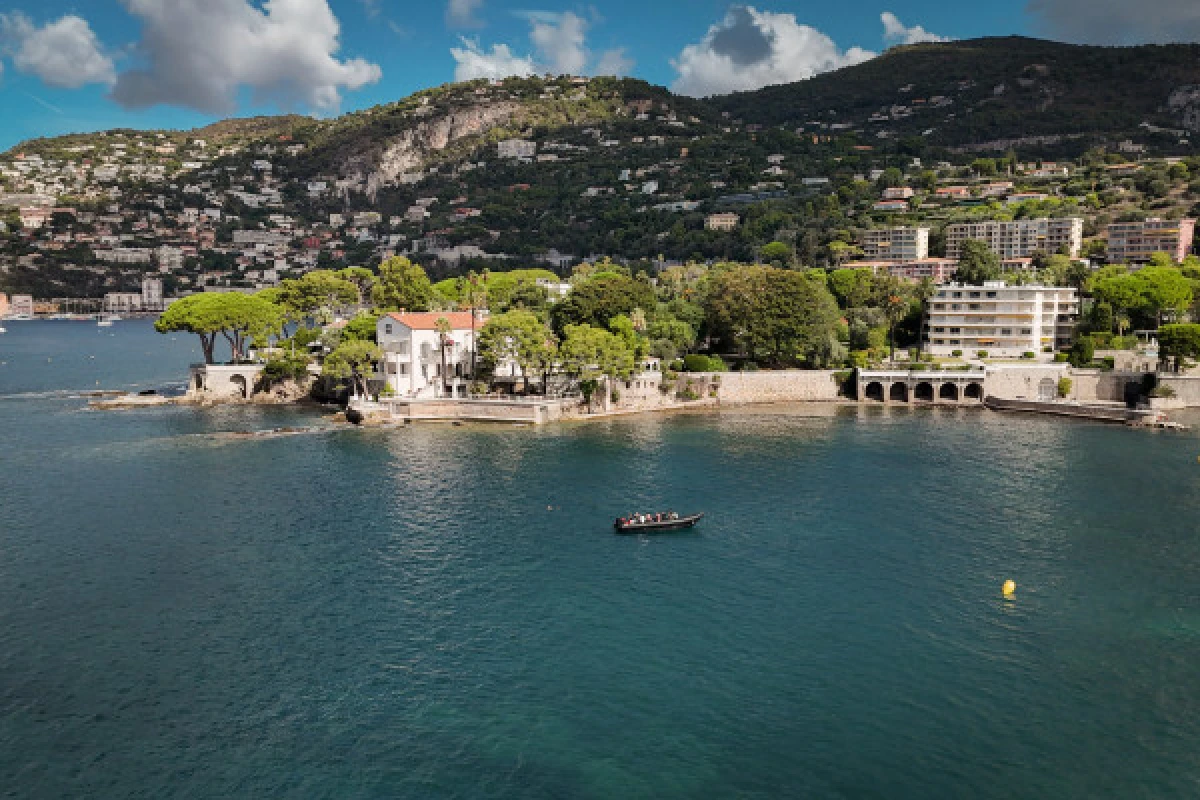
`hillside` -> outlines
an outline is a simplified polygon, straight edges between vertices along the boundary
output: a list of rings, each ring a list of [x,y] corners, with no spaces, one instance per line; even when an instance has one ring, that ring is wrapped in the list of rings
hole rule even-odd
[[[1089,237],[1099,237],[1108,221],[1200,213],[1200,158],[1170,159],[1196,153],[1170,126],[1200,127],[1200,48],[1189,46],[1115,49],[1076,47],[1024,39],[996,39],[898,48],[866,64],[791,85],[707,100],[688,99],[638,80],[562,76],[446,84],[392,103],[326,120],[291,116],[230,120],[193,131],[113,131],[30,141],[0,157],[0,290],[58,297],[136,287],[143,273],[157,268],[177,291],[209,286],[262,286],[318,266],[375,265],[390,254],[406,253],[439,278],[473,269],[548,266],[564,272],[581,259],[609,255],[654,270],[669,262],[756,259],[765,244],[783,243],[790,263],[824,267],[838,262],[864,227],[918,223],[939,229],[956,220],[1021,216],[1085,215]],[[898,207],[878,202],[888,187],[908,187]],[[967,196],[938,197],[939,186],[968,184]],[[737,215],[730,228],[708,224],[717,211]]]
[[[1144,125],[1200,132],[1200,45],[1117,47],[1078,46],[1020,37],[1006,37],[896,47],[870,61],[802,81],[711,99],[712,106],[750,124],[819,127],[833,124],[901,137],[926,134],[931,144],[953,146],[1038,136],[1100,135],[1110,138],[1148,132]]]

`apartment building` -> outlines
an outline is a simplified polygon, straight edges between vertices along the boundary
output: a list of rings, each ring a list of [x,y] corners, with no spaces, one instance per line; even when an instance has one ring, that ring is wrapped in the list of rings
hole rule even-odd
[[[717,231],[731,231],[737,228],[740,218],[738,214],[730,212],[724,212],[711,214],[706,217],[705,224],[706,229]]]
[[[957,350],[971,356],[982,350],[994,357],[1018,357],[1031,352],[1044,359],[1048,353],[1069,347],[1079,310],[1075,289],[1034,285],[1012,286],[997,281],[978,286],[948,285],[941,287],[927,303],[924,339],[927,351],[934,355],[947,356]]]
[[[1003,259],[1026,258],[1040,252],[1050,254],[1065,250],[1066,254],[1077,259],[1082,248],[1083,218],[1071,218],[1051,219],[1043,218],[1011,221],[985,221],[952,224],[946,227],[947,257],[958,260],[961,256],[962,244],[968,240],[979,240],[985,242],[989,248]]]
[[[928,258],[930,229],[926,227],[892,227],[867,230],[859,237],[865,260],[895,262],[905,262],[920,261]]]
[[[948,283],[956,273],[958,266],[957,262],[951,259],[935,258],[926,258],[889,265],[887,269],[889,274],[908,282],[917,282],[927,279],[938,285]]]
[[[533,158],[537,151],[537,143],[532,141],[517,139],[510,139],[497,142],[497,153],[499,158],[506,159],[529,159]]]
[[[1157,218],[1149,218],[1142,222],[1126,223],[1114,223],[1108,227],[1108,244],[1107,255],[1109,263],[1145,264],[1154,252],[1163,252],[1169,254],[1174,262],[1179,263],[1190,253],[1193,245],[1196,219],[1165,220]]]

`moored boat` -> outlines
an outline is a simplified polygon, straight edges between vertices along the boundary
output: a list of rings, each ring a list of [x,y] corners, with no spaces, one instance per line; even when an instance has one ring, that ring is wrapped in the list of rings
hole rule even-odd
[[[614,523],[614,529],[619,533],[650,533],[676,531],[693,528],[704,516],[703,512],[690,515],[652,515],[644,517],[644,521],[639,521],[635,518],[618,518]]]

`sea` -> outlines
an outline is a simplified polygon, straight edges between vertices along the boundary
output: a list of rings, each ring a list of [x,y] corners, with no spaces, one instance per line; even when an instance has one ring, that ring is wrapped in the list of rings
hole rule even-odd
[[[775,406],[549,425],[421,425],[376,431],[335,425],[328,409],[239,407],[90,410],[89,391],[179,391],[200,351],[195,336],[156,334],[148,320],[126,320],[106,329],[75,321],[8,321],[0,340],[0,796],[18,798],[1197,798],[1200,787],[1200,436],[973,410]],[[707,513],[693,533],[616,536],[612,518],[645,508]]]

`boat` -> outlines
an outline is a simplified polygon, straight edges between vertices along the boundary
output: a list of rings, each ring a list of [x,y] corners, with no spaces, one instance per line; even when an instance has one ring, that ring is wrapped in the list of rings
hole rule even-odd
[[[614,530],[619,533],[650,533],[674,531],[693,528],[704,516],[703,512],[690,515],[678,516],[672,519],[663,519],[659,521],[650,520],[641,523],[623,518],[617,519],[614,523]]]
[[[0,326],[0,334],[2,334],[7,333],[7,329],[2,326]]]
[[[98,319],[97,324],[98,327],[112,327],[116,321],[120,321],[120,317],[115,315],[111,315],[107,316],[102,316]]]

